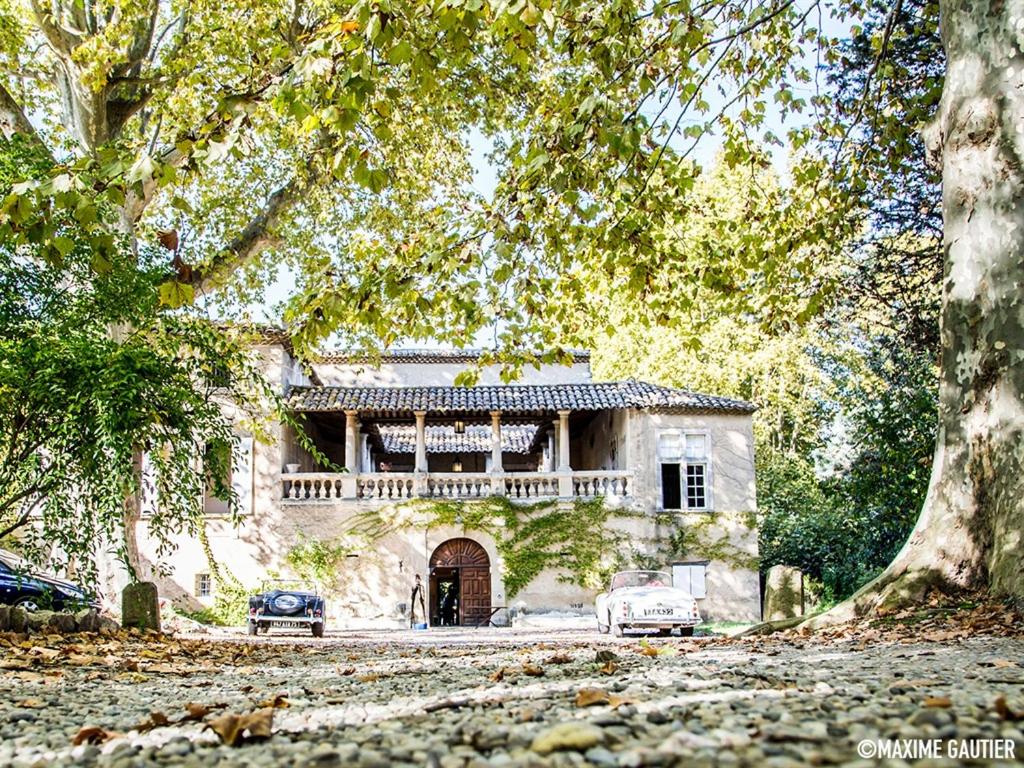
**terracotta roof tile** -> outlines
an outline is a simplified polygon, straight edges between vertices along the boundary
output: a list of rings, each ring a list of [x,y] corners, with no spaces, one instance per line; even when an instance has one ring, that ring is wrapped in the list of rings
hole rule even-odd
[[[492,450],[491,437],[491,430],[490,426],[467,425],[463,434],[457,434],[453,425],[429,425],[425,427],[426,449],[428,453],[488,453]],[[416,431],[413,425],[382,425],[378,428],[384,452],[391,454],[413,454],[416,449]],[[502,453],[529,454],[538,427],[532,425],[503,425],[501,429]]]
[[[537,415],[561,410],[588,411],[629,408],[702,412],[750,413],[757,409],[753,403],[630,380],[622,382],[533,385],[487,385],[468,387],[441,386],[363,387],[322,386],[293,388],[289,402],[294,410],[303,412],[352,410],[375,415],[404,414],[420,411],[437,414],[452,413],[484,413],[497,410],[507,414]]]

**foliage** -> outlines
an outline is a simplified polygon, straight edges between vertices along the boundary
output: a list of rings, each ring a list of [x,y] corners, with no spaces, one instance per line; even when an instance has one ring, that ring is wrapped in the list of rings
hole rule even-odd
[[[317,539],[300,534],[299,541],[285,554],[285,562],[299,578],[313,582],[325,589],[333,584],[347,555],[354,551],[354,547],[337,540]]]
[[[685,521],[677,527],[671,538],[671,551],[676,557],[699,558],[721,562],[733,568],[755,570],[759,567],[760,559],[732,541],[732,534],[726,529],[716,536],[711,531],[712,527],[719,526],[729,518],[743,517],[738,526],[753,532],[757,524],[755,515],[742,516],[735,513],[719,512],[712,515],[700,514],[687,515]]]
[[[828,71],[829,86],[835,91],[837,120],[843,131],[830,143],[833,151],[856,158],[857,168],[870,168],[872,172],[842,176],[838,180],[865,211],[868,223],[857,237],[854,265],[843,285],[843,302],[859,306],[858,314],[868,317],[901,347],[933,352],[939,348],[938,312],[943,264],[940,170],[927,162],[922,129],[939,107],[946,59],[939,32],[939,6],[934,0],[906,0],[899,4],[868,2],[864,22],[842,41],[840,62]],[[886,56],[880,61],[880,39],[886,38]]]
[[[0,439],[6,447],[0,467],[0,536],[17,536],[19,550],[38,561],[45,559],[55,568],[73,559],[81,581],[92,581],[98,542],[106,538],[128,559],[125,519],[145,512],[152,537],[165,546],[171,532],[195,529],[204,489],[233,500],[225,480],[230,474],[234,424],[222,404],[232,399],[241,419],[256,418],[278,401],[261,377],[246,334],[222,330],[200,316],[166,310],[158,298],[163,272],[148,249],[135,254],[113,240],[108,250],[89,249],[74,220],[59,219],[51,249],[26,243],[0,242]],[[38,153],[19,142],[0,142],[0,195],[10,190],[14,179],[39,170]],[[220,446],[199,462],[204,446]],[[126,503],[127,498],[143,505],[142,509]]]
[[[302,350],[333,334],[374,348],[405,338],[461,342],[483,328],[500,328],[494,359],[509,366],[564,359],[566,346],[586,344],[580,324],[594,284],[609,283],[675,321],[696,309],[689,295],[674,290],[689,277],[731,296],[738,311],[754,312],[769,324],[814,314],[821,300],[816,289],[797,291],[853,229],[843,205],[822,182],[829,167],[809,151],[810,131],[792,132],[794,184],[757,205],[759,227],[747,233],[719,230],[720,239],[743,241],[742,263],[698,268],[674,258],[674,242],[693,210],[686,202],[698,174],[689,152],[703,135],[717,132],[727,164],[760,175],[768,165],[765,145],[781,142],[766,121],[770,105],[792,115],[815,107],[798,90],[814,80],[808,50],[833,60],[833,41],[794,3],[772,8],[727,0],[705,3],[552,0],[459,2],[429,5],[411,0],[238,3],[192,6],[149,0],[123,6],[114,19],[84,12],[73,0],[57,0],[50,14],[30,14],[17,2],[4,3],[3,71],[5,131],[24,133],[59,161],[47,180],[19,186],[0,206],[0,235],[52,250],[54,216],[75,215],[93,250],[105,247],[111,232],[94,211],[110,206],[131,243],[170,249],[160,296],[169,307],[215,298],[220,308],[257,297],[282,263],[293,271],[297,288],[286,314]],[[471,185],[472,135],[487,142],[498,181],[493,196],[483,197]],[[752,283],[762,286],[756,305],[744,300]]]
[[[556,501],[543,501],[526,505],[515,504],[505,497],[492,496],[485,499],[470,501],[414,501],[382,514],[379,509],[362,513],[350,532],[372,543],[395,531],[414,526],[432,527],[457,526],[486,533],[492,537],[503,561],[504,583],[508,598],[513,597],[545,570],[562,571],[559,579],[590,588],[598,588],[627,562],[628,537],[610,524],[613,519],[635,516],[631,511],[607,506],[603,499],[577,500],[567,506]]]

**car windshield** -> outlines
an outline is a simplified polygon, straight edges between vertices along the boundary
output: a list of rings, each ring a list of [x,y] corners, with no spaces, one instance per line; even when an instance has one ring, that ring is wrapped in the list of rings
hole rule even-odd
[[[615,589],[635,587],[646,587],[671,586],[671,578],[667,573],[659,571],[629,571],[619,573],[614,576],[612,580],[611,589]]]

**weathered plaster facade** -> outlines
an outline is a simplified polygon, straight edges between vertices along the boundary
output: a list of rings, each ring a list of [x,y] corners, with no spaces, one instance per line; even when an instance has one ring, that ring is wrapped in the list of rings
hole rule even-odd
[[[304,434],[334,463],[350,470],[335,474],[318,465],[288,425],[268,424],[266,442],[238,433],[252,448],[232,480],[241,499],[241,524],[233,527],[215,500],[208,500],[207,534],[214,559],[244,585],[255,588],[268,576],[290,577],[286,554],[304,540],[349,541],[358,516],[374,509],[383,520],[404,519],[413,496],[472,501],[491,494],[512,496],[513,503],[548,498],[567,506],[575,498],[606,497],[605,502],[630,513],[609,523],[625,533],[631,553],[668,571],[674,562],[705,562],[707,595],[699,600],[706,618],[756,621],[760,618],[754,465],[751,407],[708,396],[680,400],[676,390],[655,390],[669,393],[675,406],[641,404],[613,408],[600,399],[577,408],[546,411],[547,405],[483,412],[478,407],[407,413],[397,406],[365,406],[358,412],[327,407],[307,414]],[[488,604],[529,612],[558,611],[592,615],[597,591],[568,583],[565,571],[544,571],[512,597],[506,593],[502,557],[492,536],[460,526],[398,526],[384,538],[356,547],[340,562],[335,581],[326,591],[330,627],[407,627],[410,592],[416,573],[433,589],[446,570],[431,570],[431,557],[445,540],[467,538],[482,546],[490,563]],[[464,398],[465,390],[452,390],[451,381],[471,362],[450,356],[408,353],[386,359],[379,367],[339,357],[314,365],[313,377],[302,371],[282,346],[261,347],[268,377],[287,395],[321,389],[349,397],[349,388],[379,388],[389,399],[431,386],[430,395]],[[513,453],[498,449],[500,430],[492,449],[465,454],[427,453],[425,442],[417,442],[417,454],[403,458],[411,472],[393,471],[395,456],[381,453],[379,424],[402,424],[414,431],[416,419],[435,425],[486,424],[516,423],[537,425],[532,444]],[[660,437],[664,434],[703,435],[706,439],[704,509],[666,509]],[[139,532],[141,552],[165,570],[157,578],[164,596],[193,608],[210,604],[216,596],[198,594],[210,566],[199,540],[181,534],[170,557],[159,558],[143,519]],[[528,392],[531,398],[573,384],[572,397],[589,397],[589,360],[582,354],[573,367],[549,366],[525,373],[524,385],[543,385]],[[527,389],[505,388],[499,393],[505,403]],[[485,368],[481,394],[498,373]],[[568,452],[562,444],[564,427],[568,430]],[[496,620],[507,620],[508,611],[499,611]]]

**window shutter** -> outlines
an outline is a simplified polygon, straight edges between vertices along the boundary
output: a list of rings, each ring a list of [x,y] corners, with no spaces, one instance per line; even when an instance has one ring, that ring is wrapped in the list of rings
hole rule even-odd
[[[690,593],[694,598],[701,599],[706,598],[706,566],[702,564],[689,566],[690,576],[690,585],[691,583]]]
[[[696,599],[706,599],[706,563],[677,563],[672,565],[673,586],[687,592]]]
[[[253,438],[249,436],[241,436],[238,441],[234,450],[233,464],[231,480],[233,490],[237,498],[237,513],[245,516],[252,513],[253,467]]]

